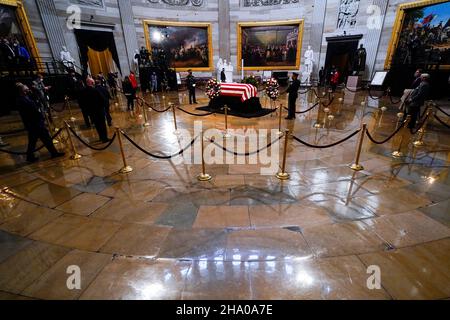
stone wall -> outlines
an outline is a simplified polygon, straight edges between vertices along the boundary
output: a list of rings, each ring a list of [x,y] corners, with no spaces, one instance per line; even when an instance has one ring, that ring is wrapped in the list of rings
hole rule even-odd
[[[400,0],[361,0],[355,26],[342,29],[337,28],[340,0],[261,1],[229,0],[190,0],[185,3],[169,0],[103,0],[104,5],[100,7],[82,7],[82,17],[84,29],[113,31],[123,73],[128,73],[131,67],[135,50],[145,44],[143,20],[148,19],[154,20],[211,23],[213,36],[213,62],[215,67],[220,56],[229,60],[235,65],[235,79],[240,77],[237,68],[237,22],[270,21],[297,19],[305,19],[302,49],[302,69],[304,61],[303,56],[309,44],[316,54],[316,64],[313,77],[317,79],[317,71],[325,62],[327,46],[326,37],[342,35],[345,31],[347,35],[363,34],[362,42],[367,49],[367,65],[365,78],[370,79],[374,71],[383,69],[387,50],[395,18],[397,5],[405,2]],[[73,31],[68,29],[66,25],[68,6],[77,2],[77,0],[55,0],[52,7],[45,7],[46,10],[54,10],[59,28],[55,28],[55,18],[51,22],[40,12],[48,0],[26,0],[25,6],[40,53],[43,58],[51,58],[63,41],[78,61],[78,48]],[[368,20],[372,15],[367,11],[370,5],[377,5],[382,14],[381,18],[382,28],[368,28]],[[211,76],[212,72],[205,72],[198,75]]]

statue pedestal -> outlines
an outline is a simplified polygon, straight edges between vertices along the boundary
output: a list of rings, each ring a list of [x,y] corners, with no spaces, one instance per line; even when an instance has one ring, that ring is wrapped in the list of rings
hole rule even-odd
[[[356,90],[360,89],[361,77],[362,76],[349,76],[347,82],[347,88],[348,88],[352,90]]]

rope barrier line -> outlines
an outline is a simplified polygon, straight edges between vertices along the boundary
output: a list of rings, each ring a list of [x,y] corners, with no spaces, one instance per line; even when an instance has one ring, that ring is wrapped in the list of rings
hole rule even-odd
[[[131,138],[122,130],[120,130],[120,133],[135,147],[142,152],[153,158],[164,160],[168,160],[182,155],[187,150],[193,146],[195,142],[199,137],[198,136],[192,140],[190,144],[189,144],[183,149],[179,151],[179,152],[172,155],[165,155],[159,156],[161,155],[156,155],[146,150],[141,147]],[[164,153],[160,152],[158,152],[162,154]]]
[[[341,140],[334,143],[328,145],[320,146],[313,145],[309,143],[304,141],[297,137],[293,135],[292,134],[293,139],[302,144],[308,147],[318,149],[324,149],[333,147],[343,143],[360,133],[361,129],[359,129],[353,133],[345,138]]]
[[[113,136],[107,144],[103,147],[98,148],[96,147],[91,146],[90,144],[86,142],[75,132],[71,126],[69,126],[69,129],[74,136],[84,145],[88,148],[97,151],[103,151],[109,148],[114,142],[117,136],[115,133]]]
[[[450,125],[446,123],[441,119],[440,120],[439,116],[436,115],[434,116],[436,120],[446,127],[449,128],[450,128]]]
[[[403,101],[400,99],[396,102],[394,102],[393,98],[389,93],[389,96],[391,103],[395,105],[400,103]]]
[[[425,118],[422,120],[420,126],[416,129],[412,129],[410,130],[412,134],[416,134],[423,128],[430,117],[430,114],[426,114]],[[427,111],[428,110],[424,111],[427,112]]]
[[[332,105],[335,99],[335,97],[332,97],[328,104],[321,103],[322,105],[323,106],[327,108]]]
[[[159,110],[155,108],[142,98],[139,97],[138,100],[145,104],[146,106],[150,108],[154,111],[160,113],[164,113],[171,109],[171,106],[170,106],[163,110]]]
[[[389,136],[389,137],[382,141],[378,141],[374,139],[368,130],[366,132],[367,137],[374,143],[380,145],[386,143],[396,136],[404,127],[406,123],[406,121],[403,121],[401,126],[398,127],[396,131]]]
[[[307,113],[311,111],[319,105],[319,103],[314,104],[312,107],[311,107],[308,109],[304,111],[298,111],[294,113],[298,114],[302,114]],[[284,107],[284,109],[288,111],[289,109],[290,108]]]
[[[435,106],[437,110],[438,110],[447,116],[450,117],[450,114],[445,111],[440,107],[436,105],[437,106]]]
[[[24,129],[15,129],[10,131],[4,132],[0,132],[0,136],[4,136],[17,134],[23,132],[27,130],[23,128]]]
[[[0,149],[0,152],[6,153],[12,155],[27,155],[27,152],[18,152],[2,149]],[[59,129],[56,134],[51,137],[51,140],[53,140],[59,136],[62,133],[63,129]],[[32,151],[33,153],[38,152],[44,148],[46,146],[44,145],[43,145]]]
[[[183,109],[184,108],[178,107],[177,108],[177,109],[189,115],[193,116],[202,117],[209,116],[214,114],[214,112],[210,112],[203,114],[198,114],[192,113]]]
[[[266,146],[265,147],[252,152],[240,153],[233,151],[230,150],[223,146],[212,140],[209,142],[211,142],[216,146],[220,148],[224,151],[235,156],[242,156],[246,157],[257,154],[268,149],[274,144],[279,141],[284,137],[284,134],[271,142]]]

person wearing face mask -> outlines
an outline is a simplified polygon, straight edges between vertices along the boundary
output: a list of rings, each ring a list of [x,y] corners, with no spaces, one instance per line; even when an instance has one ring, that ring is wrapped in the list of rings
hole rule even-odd
[[[63,157],[66,154],[58,152],[54,145],[49,132],[45,125],[45,119],[42,113],[40,112],[39,107],[30,97],[30,89],[25,85],[21,83],[17,83],[16,86],[18,93],[18,97],[16,101],[16,105],[22,119],[24,126],[28,133],[27,161],[31,163],[37,161],[34,152],[38,140],[41,140],[44,145],[50,153],[53,158]]]

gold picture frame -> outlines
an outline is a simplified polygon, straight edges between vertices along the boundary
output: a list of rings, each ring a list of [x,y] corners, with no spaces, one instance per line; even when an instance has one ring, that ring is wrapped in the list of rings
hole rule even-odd
[[[298,32],[296,60],[296,66],[269,66],[247,67],[244,64],[244,71],[262,71],[285,70],[299,70],[301,65],[301,55],[303,44],[304,19],[297,19],[295,20],[276,21],[256,22],[237,22],[237,48],[238,70],[242,72],[242,67],[241,63],[242,59],[242,29],[246,27],[256,27],[275,26],[298,25]]]
[[[397,48],[405,17],[405,10],[411,9],[433,5],[443,3],[449,0],[419,0],[421,1],[416,1],[399,5],[397,9],[396,17],[395,22],[393,28],[391,39],[389,44],[385,64],[385,69],[387,70],[391,68],[393,59]]]
[[[24,6],[23,1],[21,0],[0,0],[0,5],[12,6],[16,8],[17,19],[23,33],[24,41],[25,39],[26,44],[30,50],[31,55],[34,57],[38,65],[40,65],[41,61],[40,55],[38,50],[36,41],[32,32],[31,26],[28,19]]]
[[[157,26],[180,27],[198,27],[207,29],[208,41],[208,53],[209,67],[188,67],[176,68],[177,71],[181,72],[185,72],[189,70],[196,72],[214,71],[213,62],[213,52],[212,29],[212,23],[183,22],[164,21],[156,20],[143,20],[144,31],[147,50],[152,51],[149,29],[150,26]]]

